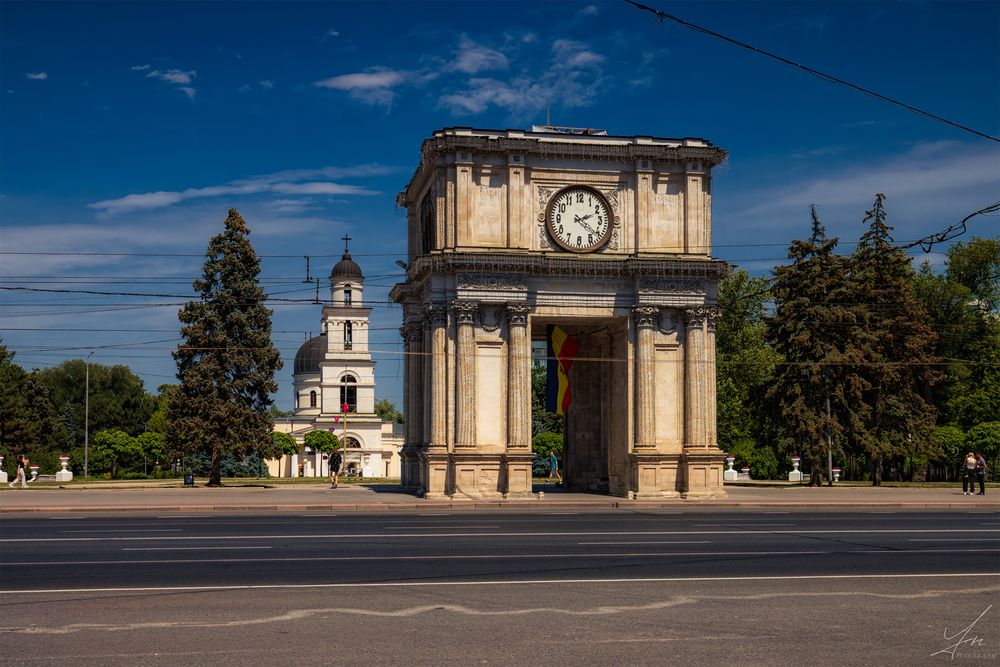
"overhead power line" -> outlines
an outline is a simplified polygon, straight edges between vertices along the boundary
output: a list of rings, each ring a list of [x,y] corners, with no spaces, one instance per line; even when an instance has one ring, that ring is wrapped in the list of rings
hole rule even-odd
[[[800,70],[828,82],[846,86],[873,98],[901,107],[913,113],[951,126],[980,137],[1000,143],[999,138],[929,112],[832,75],[824,73],[771,52],[748,44],[697,25],[673,15],[630,0],[624,1],[642,11],[653,13],[658,24],[668,20],[675,22],[689,29],[717,38],[744,49],[763,55]]]

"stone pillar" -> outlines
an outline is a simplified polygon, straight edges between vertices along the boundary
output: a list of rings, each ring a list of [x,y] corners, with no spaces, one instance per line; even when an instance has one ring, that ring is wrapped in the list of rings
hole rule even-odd
[[[457,326],[456,341],[456,379],[455,383],[456,409],[456,448],[476,448],[476,417],[477,413],[476,402],[477,393],[476,376],[476,352],[474,334],[475,320],[478,306],[476,302],[456,301],[452,304]]]
[[[525,304],[507,304],[508,326],[508,389],[507,448],[504,468],[506,477],[505,492],[508,497],[525,497],[531,494],[531,469],[532,465],[531,448],[531,368],[530,337],[528,333],[528,315],[531,308]]]
[[[693,499],[725,497],[726,493],[723,488],[723,453],[718,447],[716,441],[716,394],[714,325],[719,313],[714,307],[702,307],[686,310],[685,359],[685,398],[684,497]]]
[[[404,425],[404,443],[400,453],[401,463],[400,473],[401,477],[401,484],[405,489],[414,486],[411,476],[410,462],[415,454],[411,423],[414,418],[414,410],[411,387],[413,379],[409,331],[410,325],[404,325],[399,329],[403,344],[403,403]]]
[[[655,330],[658,324],[659,308],[654,306],[641,306],[634,308],[633,313],[636,331],[635,372],[635,450],[655,450],[655,363],[653,341]]]
[[[446,349],[447,337],[447,310],[443,305],[431,304],[426,307],[425,313],[430,329],[431,369],[429,386],[431,411],[429,441],[426,449],[422,454],[421,479],[423,496],[429,498],[437,498],[445,496],[448,484],[447,417]]]

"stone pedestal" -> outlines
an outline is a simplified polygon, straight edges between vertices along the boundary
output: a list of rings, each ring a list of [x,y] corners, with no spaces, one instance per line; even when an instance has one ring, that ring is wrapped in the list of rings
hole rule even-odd
[[[728,496],[723,488],[722,469],[723,451],[716,449],[712,450],[695,451],[691,450],[685,451],[681,458],[686,480],[686,490],[681,496],[686,499],[697,499],[720,498]]]
[[[444,498],[448,496],[449,486],[449,458],[446,448],[429,447],[427,451],[421,453],[422,466],[425,472],[421,494],[424,498],[431,499]]]
[[[8,476],[6,472],[7,471],[0,470],[0,483],[9,483],[8,480]]]
[[[73,478],[73,473],[67,469],[69,457],[60,457],[61,470],[56,473],[55,477],[57,482],[70,482]]]
[[[723,476],[724,481],[736,481],[738,478],[738,472],[733,468],[735,459],[734,457],[728,457],[724,460],[726,461],[727,469],[724,471]]]
[[[453,478],[453,497],[476,499],[500,499],[503,495],[500,490],[500,476],[502,455],[493,455],[455,453],[451,455]]]
[[[799,469],[800,463],[800,459],[794,458],[792,460],[793,470],[788,473],[788,481],[793,482],[801,482],[802,478],[802,473]]]
[[[681,497],[679,478],[681,456],[649,453],[636,452],[631,454],[632,470],[631,490],[628,496],[637,499],[652,498]]]
[[[505,498],[521,498],[532,497],[532,454],[530,450],[514,451],[509,450],[506,454],[503,461],[505,478],[502,482],[506,491]]]

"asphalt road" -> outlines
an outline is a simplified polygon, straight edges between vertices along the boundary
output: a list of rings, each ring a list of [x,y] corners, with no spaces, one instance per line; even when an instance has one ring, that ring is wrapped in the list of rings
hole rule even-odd
[[[738,661],[755,664],[840,663],[930,664],[949,660],[952,643],[956,658],[994,662],[1000,652],[1000,517],[994,511],[774,511],[728,510],[531,512],[478,510],[449,512],[156,515],[38,515],[0,518],[0,658],[15,665],[71,661],[75,664],[435,664],[715,664]],[[947,638],[970,624],[972,628],[960,638]]]

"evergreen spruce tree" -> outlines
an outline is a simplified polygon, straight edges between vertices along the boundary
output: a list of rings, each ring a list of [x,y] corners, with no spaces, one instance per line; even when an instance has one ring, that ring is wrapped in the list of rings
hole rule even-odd
[[[843,305],[847,282],[847,260],[835,254],[838,239],[827,239],[825,230],[813,207],[812,214],[812,231],[808,241],[796,240],[789,246],[788,257],[793,263],[775,269],[775,283],[772,289],[776,313],[768,321],[768,338],[774,349],[785,361],[778,366],[767,396],[784,436],[785,451],[792,452],[798,450],[811,465],[811,484],[819,485],[826,465],[828,442],[842,433],[849,418],[849,405],[858,397],[859,387],[844,374],[845,365],[856,354],[849,343],[849,328],[853,322],[852,313]],[[828,399],[830,403],[830,418],[827,409]]]
[[[177,365],[180,384],[169,399],[168,414],[170,447],[186,453],[209,452],[211,457],[209,486],[221,486],[221,462],[225,454],[243,455],[271,451],[273,424],[268,412],[271,402],[269,394],[277,390],[274,374],[282,365],[279,353],[271,341],[271,311],[264,306],[266,296],[259,284],[260,263],[248,238],[250,231],[236,209],[230,209],[223,233],[214,237],[208,245],[202,276],[192,284],[202,298],[185,305],[179,313],[184,341],[173,354]]]
[[[932,436],[936,415],[932,399],[932,387],[944,377],[937,366],[941,360],[937,355],[938,338],[930,325],[930,319],[914,290],[915,274],[909,257],[904,251],[892,245],[891,227],[886,224],[885,196],[879,193],[865,219],[869,226],[852,254],[850,270],[853,308],[857,321],[853,329],[854,344],[863,358],[851,371],[862,378],[863,398],[851,428],[851,439],[866,455],[871,466],[872,485],[880,485],[885,461],[894,459],[900,468],[904,457],[933,453],[934,441]]]

